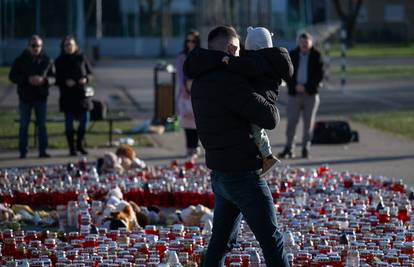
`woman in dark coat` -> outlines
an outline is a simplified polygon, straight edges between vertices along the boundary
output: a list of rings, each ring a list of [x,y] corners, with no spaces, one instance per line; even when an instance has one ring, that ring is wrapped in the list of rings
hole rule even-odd
[[[90,64],[86,57],[79,50],[75,40],[73,36],[66,36],[61,43],[61,53],[55,62],[56,74],[56,82],[60,89],[60,96],[59,103],[60,109],[65,115],[65,132],[71,156],[76,156],[78,151],[84,155],[88,154],[83,145],[84,138],[92,107],[91,96],[87,89],[87,85],[91,82],[92,76],[92,72]],[[73,120],[79,120],[79,126],[77,130],[76,146],[75,148]]]

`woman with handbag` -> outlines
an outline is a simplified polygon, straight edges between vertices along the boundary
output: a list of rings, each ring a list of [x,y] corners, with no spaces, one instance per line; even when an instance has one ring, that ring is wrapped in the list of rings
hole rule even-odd
[[[187,157],[193,158],[198,156],[199,150],[199,140],[196,128],[193,110],[191,100],[191,85],[192,81],[186,78],[183,71],[184,62],[188,54],[195,48],[200,47],[200,34],[196,31],[191,31],[187,33],[183,50],[178,56],[176,60],[176,112],[179,117],[181,127],[184,129],[186,138]]]
[[[90,112],[93,107],[91,97],[93,94],[93,89],[88,86],[92,78],[92,72],[90,64],[85,55],[79,51],[76,41],[73,36],[66,36],[61,43],[61,53],[55,62],[56,74],[56,83],[59,87],[60,91],[59,107],[65,116],[65,132],[71,157],[76,156],[78,151],[83,155],[89,154],[84,147],[84,140],[86,129],[90,116]],[[79,120],[79,126],[76,132],[76,146],[75,148],[74,133],[75,133],[73,124],[74,120]]]

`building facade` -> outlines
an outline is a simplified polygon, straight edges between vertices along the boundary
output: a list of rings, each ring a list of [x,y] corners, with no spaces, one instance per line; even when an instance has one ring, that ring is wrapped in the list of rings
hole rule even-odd
[[[171,56],[176,54],[182,49],[184,34],[191,29],[196,29],[200,31],[205,42],[207,32],[213,27],[220,24],[234,24],[244,38],[246,26],[265,26],[271,29],[275,35],[275,40],[278,45],[291,45],[295,38],[297,31],[307,25],[326,19],[325,0],[166,0],[0,0],[0,64],[9,64],[25,46],[28,37],[35,33],[44,38],[47,52],[54,58],[59,52],[59,43],[62,37],[68,34],[74,35],[83,50],[91,54],[96,47],[101,56],[118,57],[144,57]]]
[[[360,42],[407,42],[414,41],[414,28],[411,26],[414,25],[414,1],[410,0],[364,0],[357,20],[356,33],[356,40]],[[328,19],[334,20],[338,19],[336,12],[332,4],[328,8]],[[342,4],[346,12],[347,2],[350,0],[342,0]]]

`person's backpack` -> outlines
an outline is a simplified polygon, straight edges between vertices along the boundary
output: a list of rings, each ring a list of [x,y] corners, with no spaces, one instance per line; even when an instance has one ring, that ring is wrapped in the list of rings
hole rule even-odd
[[[359,137],[357,131],[352,131],[350,126],[348,122],[344,121],[319,121],[315,123],[315,124],[312,142],[314,144],[339,144],[353,142],[359,142]]]
[[[93,121],[105,120],[107,116],[107,106],[105,102],[99,100],[93,99],[92,100],[93,107],[90,113],[90,120]]]

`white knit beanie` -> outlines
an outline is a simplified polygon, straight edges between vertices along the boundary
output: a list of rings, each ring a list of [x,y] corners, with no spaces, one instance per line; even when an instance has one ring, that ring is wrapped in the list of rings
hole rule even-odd
[[[247,29],[247,34],[245,42],[245,49],[248,50],[257,50],[265,48],[269,48],[273,47],[272,36],[273,34],[267,29],[263,27],[258,27],[254,28],[250,26]]]

